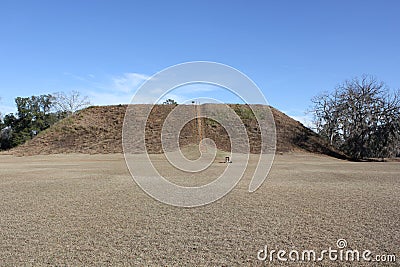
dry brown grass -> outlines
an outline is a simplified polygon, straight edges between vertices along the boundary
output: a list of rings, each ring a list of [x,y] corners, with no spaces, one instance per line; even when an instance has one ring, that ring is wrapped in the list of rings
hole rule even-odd
[[[269,177],[258,191],[251,194],[246,191],[251,177],[246,175],[234,190],[224,198],[210,205],[190,209],[167,206],[150,198],[135,184],[128,172],[121,154],[95,155],[71,154],[61,155],[25,157],[0,156],[0,266],[41,266],[45,265],[90,266],[118,265],[155,266],[212,266],[261,265],[256,258],[257,251],[267,245],[273,248],[326,249],[330,246],[335,247],[336,239],[345,238],[352,249],[369,249],[375,253],[394,253],[399,255],[400,232],[399,227],[400,201],[400,166],[398,162],[378,163],[356,163],[308,154],[290,154],[277,157]],[[153,155],[158,165],[168,170],[162,156]],[[324,266],[343,266],[343,262],[324,262]],[[218,171],[225,166],[216,164],[214,168]],[[363,266],[361,262],[353,266]],[[289,266],[298,266],[295,262]],[[369,262],[366,266],[375,266]]]

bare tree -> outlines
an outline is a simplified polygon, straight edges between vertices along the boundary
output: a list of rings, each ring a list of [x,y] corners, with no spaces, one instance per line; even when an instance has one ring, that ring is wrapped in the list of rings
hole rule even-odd
[[[360,78],[357,78],[347,81],[336,87],[332,93],[325,93],[312,99],[313,105],[312,111],[314,115],[316,130],[333,145],[342,150],[350,156],[357,159],[369,157],[384,157],[396,155],[400,141],[400,92],[391,93],[384,83],[378,81],[372,76],[364,75]]]
[[[68,115],[72,114],[77,111],[86,107],[90,106],[91,104],[88,97],[86,96],[81,96],[80,92],[76,91],[72,91],[68,93],[69,94],[62,92],[58,92],[53,94],[53,104],[56,110],[62,112],[67,113]]]
[[[3,120],[1,110],[0,113],[0,132],[3,128]],[[0,96],[0,100],[1,102],[1,98]]]
[[[325,92],[311,99],[313,106],[312,112],[314,115],[314,124],[316,128],[317,132],[319,132],[325,139],[329,140],[330,144],[333,145],[338,134],[339,122],[338,114],[337,109],[338,109],[337,105],[338,101],[337,100],[338,97],[336,93],[332,94],[327,93],[329,92]]]

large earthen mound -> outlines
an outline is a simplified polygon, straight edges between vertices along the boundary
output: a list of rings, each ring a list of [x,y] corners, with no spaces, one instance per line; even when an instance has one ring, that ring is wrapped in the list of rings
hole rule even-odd
[[[60,121],[28,142],[13,149],[9,152],[18,155],[55,154],[62,153],[85,153],[89,154],[122,153],[122,129],[127,105],[118,105],[114,106],[97,106],[84,109],[69,117]],[[305,127],[299,122],[289,117],[271,106],[276,128],[276,151],[280,153],[301,151],[328,155],[344,159],[344,155],[334,149],[313,131]],[[151,153],[162,153],[161,136],[161,129],[165,119],[175,106],[171,105],[154,105],[146,124],[146,150]],[[250,152],[257,154],[260,150],[260,130],[256,119],[249,110],[247,105],[229,105],[238,114],[246,128],[250,144]],[[201,123],[203,136],[213,139],[219,149],[230,152],[230,142],[225,130],[220,124],[208,119],[202,119]],[[182,146],[198,143],[199,139],[198,123],[196,119],[186,124],[181,131],[178,143]],[[136,109],[147,109],[147,105],[138,105]],[[191,108],[195,112],[195,106],[188,106],[189,113]]]

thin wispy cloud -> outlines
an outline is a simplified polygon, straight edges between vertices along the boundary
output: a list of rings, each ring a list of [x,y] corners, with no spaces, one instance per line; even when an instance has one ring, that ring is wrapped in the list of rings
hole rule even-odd
[[[138,88],[143,82],[149,78],[149,76],[143,74],[135,73],[124,73],[124,74],[120,76],[116,76],[112,78],[112,89],[115,89],[116,91],[127,92],[125,93],[132,92],[133,92],[138,89]]]
[[[100,93],[91,91],[93,92],[89,92],[91,101],[96,105],[106,105],[129,104],[129,103],[136,104],[154,104],[156,102],[160,104],[164,102],[165,100],[170,99],[174,99],[177,103],[182,103],[190,99],[179,95],[172,94],[168,94],[162,97],[157,94],[152,94],[136,96],[134,93],[112,93],[100,92]]]
[[[146,92],[141,92],[137,95],[135,95],[137,91],[144,82],[150,78],[150,75],[132,72],[128,72],[119,75],[107,76],[101,80],[101,78],[92,74],[80,76],[69,73],[67,74],[77,80],[82,81],[81,91],[89,96],[93,105],[110,105],[134,103],[137,104],[141,103],[146,104],[161,103],[167,99],[172,99],[179,103],[183,103],[189,100],[197,98],[205,98],[209,97],[214,99],[218,99],[222,102],[237,102],[232,94],[225,89],[212,84],[202,83],[185,84],[177,87],[165,94],[165,90],[170,88],[162,88],[162,84],[158,84],[157,87]]]
[[[0,116],[3,116],[10,113],[15,113],[16,111],[16,107],[14,106],[7,105],[0,103]]]
[[[72,78],[72,79],[81,83],[80,87],[84,86],[85,88],[100,89],[106,91],[110,91],[123,92],[127,93],[136,91],[142,83],[150,77],[150,76],[144,74],[131,72],[132,73],[124,73],[120,75],[114,75],[103,78],[97,76],[91,73],[82,75],[69,72],[63,72],[64,75]]]
[[[137,90],[150,76],[144,74],[131,72],[132,73],[124,73],[120,75],[116,75],[110,76],[101,82],[91,81],[87,83],[88,88],[85,91],[89,96],[93,104],[98,105],[106,105],[127,104],[131,102],[132,98]],[[90,77],[94,79],[98,76],[91,74]],[[143,101],[149,101],[150,97],[147,99],[143,99]]]
[[[124,73],[120,75],[113,75],[101,84],[97,84],[92,81],[91,85],[97,85],[86,91],[95,105],[105,105],[124,104],[133,103],[137,104],[141,103],[146,104],[152,104],[155,102],[161,103],[169,98],[174,100],[179,103],[182,103],[197,96],[200,94],[208,94],[222,89],[212,84],[198,83],[184,85],[176,88],[164,95],[165,89],[160,87],[152,89],[145,93],[141,92],[140,95],[134,95],[144,82],[151,77],[145,74],[135,73],[131,73]]]
[[[128,94],[124,93],[125,94],[119,94],[104,92],[99,92],[91,91],[88,93],[91,101],[94,105],[109,105],[126,104],[130,103],[130,102],[132,98],[132,94]]]
[[[71,77],[76,80],[83,81],[89,81],[88,77],[89,78],[95,78],[90,76],[93,74],[88,74],[87,76],[79,75],[68,72],[64,72],[63,74],[67,76]]]
[[[283,111],[286,114],[290,117],[297,121],[298,121],[308,128],[313,129],[315,128],[315,124],[314,124],[312,115],[303,112],[299,112],[287,111],[289,112]]]
[[[179,87],[177,88],[178,90],[184,88],[187,93],[195,93],[206,92],[210,92],[218,90],[222,89],[221,88],[217,86],[212,84],[202,83],[194,83],[192,84],[184,85],[183,87]]]

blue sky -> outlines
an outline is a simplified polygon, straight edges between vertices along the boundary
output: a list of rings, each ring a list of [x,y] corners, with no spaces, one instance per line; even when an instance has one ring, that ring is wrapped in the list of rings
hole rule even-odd
[[[6,113],[14,110],[13,99],[18,96],[27,96],[60,91],[78,90],[89,96],[94,104],[100,105],[105,104],[128,103],[136,88],[148,77],[169,66],[189,61],[213,61],[229,65],[248,75],[262,90],[270,104],[296,118],[302,119],[312,97],[322,91],[331,89],[344,80],[366,73],[375,75],[393,88],[400,88],[399,64],[400,60],[400,1],[198,1],[104,1],[84,0],[80,1],[4,0],[0,2],[0,112]],[[200,90],[202,97],[218,93],[211,90]]]

